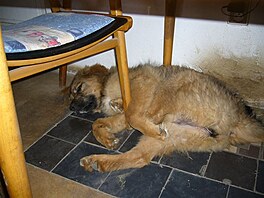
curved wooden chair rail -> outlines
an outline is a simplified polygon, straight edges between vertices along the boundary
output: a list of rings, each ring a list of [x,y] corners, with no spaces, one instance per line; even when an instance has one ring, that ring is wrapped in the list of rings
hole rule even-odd
[[[27,198],[32,197],[26,169],[22,143],[19,128],[12,91],[11,82],[26,77],[54,68],[59,68],[60,82],[60,86],[64,86],[66,83],[67,65],[68,64],[111,49],[115,49],[116,62],[119,74],[122,95],[124,103],[124,108],[126,109],[130,100],[130,88],[128,74],[128,69],[125,38],[125,31],[129,30],[132,26],[132,20],[130,17],[122,15],[121,0],[109,0],[110,6],[110,11],[109,16],[120,17],[127,19],[127,22],[111,33],[90,44],[74,50],[47,57],[17,60],[7,60],[4,50],[1,30],[0,33],[0,115],[0,167],[6,181],[8,192],[10,197],[25,197]],[[51,8],[52,12],[69,11],[71,10],[71,0],[63,0],[63,5],[60,4],[59,0],[50,0]],[[89,14],[85,12],[84,14]],[[9,70],[8,68],[13,68]]]

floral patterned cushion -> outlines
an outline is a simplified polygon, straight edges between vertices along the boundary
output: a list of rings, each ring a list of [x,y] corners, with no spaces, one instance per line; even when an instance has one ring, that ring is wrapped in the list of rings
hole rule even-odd
[[[42,15],[26,21],[13,25],[2,26],[2,31],[4,43],[5,53],[11,53],[24,52],[45,49],[60,46],[67,43],[77,40],[86,36],[108,25],[116,19],[107,16],[92,14],[61,13],[60,13],[51,13]]]

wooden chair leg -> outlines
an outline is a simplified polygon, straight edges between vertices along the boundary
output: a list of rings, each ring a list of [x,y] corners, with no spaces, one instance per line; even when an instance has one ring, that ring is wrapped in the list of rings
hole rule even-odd
[[[66,86],[67,74],[67,65],[64,65],[60,67],[59,70],[59,85],[61,88]]]
[[[165,9],[165,13],[164,32],[164,49],[163,60],[163,64],[166,66],[171,65],[172,61],[173,43],[174,36],[175,20],[175,15],[176,9],[175,11],[176,5],[176,0],[166,0]]]
[[[26,168],[25,161],[22,144],[18,122],[15,107],[11,84],[8,72],[8,67],[6,61],[5,53],[3,48],[2,35],[0,30],[0,115],[0,165],[2,173],[3,173],[8,192],[10,197],[21,198],[27,197],[28,198],[32,197],[29,181]]]
[[[119,39],[119,44],[116,48],[115,50],[117,61],[117,65],[119,76],[119,78],[121,90],[123,102],[124,110],[126,110],[131,99],[130,86],[129,78],[128,73],[128,66],[126,49],[125,36],[124,32],[120,31],[119,31],[113,35]]]

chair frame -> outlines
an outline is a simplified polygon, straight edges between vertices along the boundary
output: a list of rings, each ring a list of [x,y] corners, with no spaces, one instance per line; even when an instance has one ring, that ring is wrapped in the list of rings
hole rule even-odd
[[[119,75],[120,85],[124,103],[124,108],[126,109],[130,100],[130,87],[128,79],[128,67],[126,50],[125,35],[124,33],[132,27],[132,21],[131,17],[123,16],[122,13],[121,0],[109,0],[110,8],[110,13],[105,15],[116,17],[121,17],[126,18],[128,22],[119,28],[114,34],[112,39],[106,40],[107,38],[111,37],[112,33],[91,44],[68,52],[52,56],[41,58],[21,60],[7,60],[8,67],[19,67],[14,69],[9,72],[11,81],[19,80],[19,79],[39,73],[43,71],[51,69],[56,67],[60,67],[59,78],[61,87],[65,86],[66,80],[67,64],[106,51],[111,49],[115,49],[116,58]],[[63,0],[63,4],[61,7],[59,0],[50,0],[50,3],[52,12],[63,12],[67,11],[71,12],[71,0]],[[89,14],[92,12],[76,12],[79,13]]]
[[[11,84],[11,82],[26,77],[54,68],[60,67],[60,85],[62,86],[66,84],[66,80],[67,64],[111,49],[115,49],[116,59],[124,108],[126,109],[130,101],[130,87],[128,75],[128,69],[125,38],[125,33],[132,25],[132,19],[122,15],[121,0],[109,0],[110,8],[109,16],[120,17],[125,17],[129,22],[122,26],[118,30],[114,32],[112,39],[106,39],[112,36],[110,34],[94,43],[72,51],[57,55],[41,58],[26,60],[6,60],[3,44],[1,30],[0,34],[0,105],[0,167],[7,185],[7,189],[10,197],[32,197],[29,181],[26,168],[24,154],[17,117],[15,107]],[[52,12],[67,11],[71,11],[71,0],[63,0],[63,6],[61,6],[59,0],[50,0],[51,8]],[[13,66],[13,70],[7,70]]]

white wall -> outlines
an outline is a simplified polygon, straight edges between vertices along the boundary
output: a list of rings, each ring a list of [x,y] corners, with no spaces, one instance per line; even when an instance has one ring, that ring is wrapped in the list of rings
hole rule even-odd
[[[221,6],[225,5],[229,0],[210,1],[204,0],[199,1],[199,5],[196,0],[184,0],[177,12],[179,16],[184,16],[176,19],[176,23],[173,58],[173,64],[185,65],[190,67],[197,68],[204,64],[219,63],[224,59],[231,59],[239,63],[245,61],[245,59],[250,60],[252,65],[260,67],[264,67],[264,26],[251,23],[247,26],[226,24],[225,18],[220,11]],[[161,64],[163,54],[163,19],[164,1],[158,0],[123,0],[124,11],[133,17],[134,23],[132,29],[128,31],[126,35],[127,41],[127,48],[129,65],[132,66],[149,61]],[[41,0],[25,0],[17,1],[9,6],[10,1],[6,0],[1,0],[0,7],[0,20],[15,22],[29,18],[41,14],[46,11],[41,9],[46,4]],[[73,64],[82,66],[96,63],[100,63],[109,66],[115,65],[113,57],[113,51],[108,52]],[[104,9],[105,5],[102,0],[88,1],[95,7]],[[76,0],[77,6],[75,7],[86,9],[88,2]],[[202,19],[191,19],[183,18],[186,16],[217,19],[218,21]],[[263,4],[263,0],[257,11],[259,13],[264,13]],[[250,14],[252,19],[256,18],[254,14]],[[252,0],[253,4],[257,0]]]
[[[161,63],[163,50],[163,17],[153,16],[133,15],[133,27],[126,34],[128,61],[130,66],[134,66],[140,63],[144,63],[150,61]],[[114,54],[113,49],[112,51],[95,56],[83,61],[77,63],[74,65],[90,65],[96,63],[100,63],[104,65],[109,66],[115,65]]]
[[[215,59],[220,57],[238,59],[251,58],[255,58],[255,65],[264,66],[264,26],[256,25],[241,26],[239,25],[230,25],[225,22],[202,20],[179,18],[176,23],[176,27],[174,43],[173,64],[185,65],[193,67],[196,67],[207,59],[212,59],[215,54]],[[132,29],[126,34],[129,65],[132,66],[149,61],[153,62],[162,63],[163,49],[163,17],[155,16],[133,15],[134,24]],[[89,65],[97,62],[108,65],[112,65],[115,63],[111,53],[100,55],[85,61],[82,61],[77,64],[85,65],[85,64]]]

